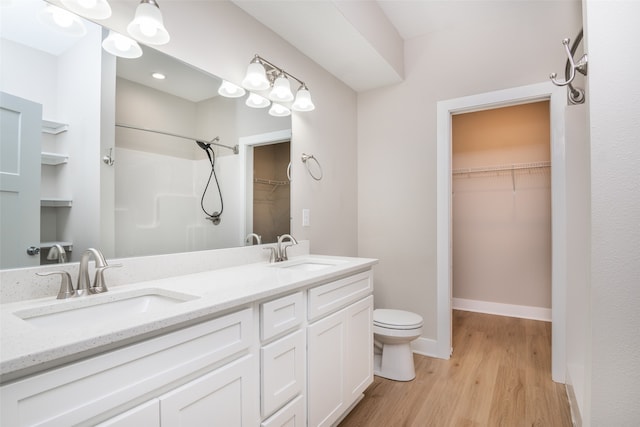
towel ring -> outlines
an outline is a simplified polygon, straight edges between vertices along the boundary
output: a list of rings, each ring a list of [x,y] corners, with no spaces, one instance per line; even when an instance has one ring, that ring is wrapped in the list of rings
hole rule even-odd
[[[318,181],[320,181],[323,177],[323,173],[322,168],[318,160],[312,155],[308,155],[304,153],[302,153],[302,155],[301,159],[303,163],[305,163],[307,170],[312,178]],[[319,174],[314,174],[309,166],[308,160],[314,160],[319,170]]]

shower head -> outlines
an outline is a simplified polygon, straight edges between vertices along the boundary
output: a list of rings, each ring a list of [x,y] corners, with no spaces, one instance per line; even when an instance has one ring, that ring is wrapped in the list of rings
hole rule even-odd
[[[199,147],[206,151],[210,148],[210,144],[197,140],[195,142],[197,143]]]

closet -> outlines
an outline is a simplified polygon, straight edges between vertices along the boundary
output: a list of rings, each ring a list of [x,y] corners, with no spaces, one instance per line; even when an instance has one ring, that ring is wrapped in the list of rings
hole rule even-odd
[[[453,307],[462,309],[521,317],[551,318],[551,182],[549,101],[543,101],[456,115],[452,117],[452,181]]]

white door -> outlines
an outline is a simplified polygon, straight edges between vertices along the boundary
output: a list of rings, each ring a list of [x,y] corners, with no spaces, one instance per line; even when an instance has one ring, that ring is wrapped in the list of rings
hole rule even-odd
[[[360,398],[365,389],[373,382],[373,296],[370,296],[348,307],[346,311],[346,342],[345,363],[346,369],[345,400],[348,405]]]
[[[27,249],[34,246],[39,252],[40,240],[40,221],[41,135],[42,105],[5,93],[0,91],[0,235],[0,269],[40,265],[40,258],[38,254],[28,255]]]

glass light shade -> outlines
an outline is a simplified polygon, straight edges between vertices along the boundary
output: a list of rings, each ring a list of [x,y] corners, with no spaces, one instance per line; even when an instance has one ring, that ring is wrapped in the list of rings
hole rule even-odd
[[[40,22],[49,27],[57,31],[60,31],[70,36],[81,37],[86,34],[86,29],[80,17],[70,12],[58,7],[52,5],[48,5],[39,11],[37,17]]]
[[[264,90],[268,88],[270,84],[266,76],[266,72],[264,66],[257,62],[251,62],[248,67],[246,75],[242,83],[243,87],[249,90]]]
[[[283,102],[288,102],[294,99],[290,86],[289,80],[285,75],[281,73],[274,83],[273,88],[269,94],[269,98],[274,101]]]
[[[260,95],[254,93],[250,93],[250,94],[246,101],[246,105],[252,108],[264,108],[269,106],[270,105],[270,101]]]
[[[63,5],[73,12],[77,13],[90,19],[105,19],[110,17],[112,13],[111,8],[107,0],[61,0]]]
[[[292,106],[293,110],[302,112],[311,111],[315,109],[315,105],[313,104],[309,90],[304,86],[297,91],[295,100]]]
[[[269,114],[276,117],[285,117],[290,115],[291,114],[291,110],[290,110],[284,106],[281,105],[276,103],[272,103],[272,105],[269,111]]]
[[[143,0],[138,6],[135,13],[135,17],[127,27],[127,31],[132,37],[141,42],[152,45],[160,45],[168,43],[170,39],[169,34],[163,24],[163,19],[159,8],[157,5],[145,2],[148,0]]]
[[[143,53],[140,47],[136,41],[130,38],[110,30],[108,35],[102,43],[103,49],[114,56],[131,59],[140,57]]]
[[[230,82],[224,80],[218,90],[218,94],[222,96],[231,98],[235,98],[243,96],[246,92],[244,89]]]

